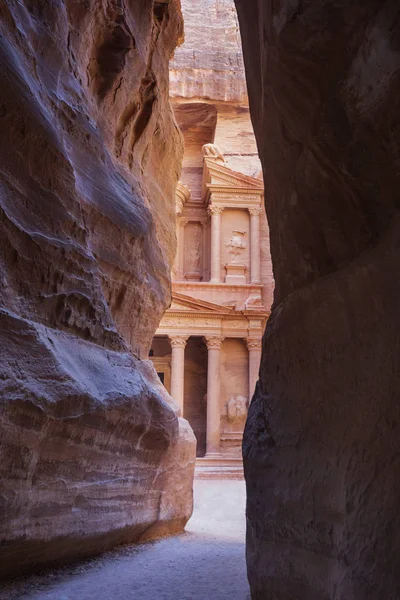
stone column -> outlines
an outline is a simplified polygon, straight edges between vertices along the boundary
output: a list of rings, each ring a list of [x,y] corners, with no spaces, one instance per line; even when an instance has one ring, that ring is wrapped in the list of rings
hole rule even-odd
[[[261,259],[260,252],[260,217],[262,209],[258,207],[254,208],[249,208],[250,218],[250,228],[251,232],[250,247],[251,256],[250,260],[251,264],[251,284],[258,284],[261,282],[260,263]]]
[[[211,217],[211,275],[210,282],[215,283],[221,283],[221,215],[225,207],[211,205],[208,210]]]
[[[173,274],[173,278],[175,281],[179,281],[181,276],[180,273],[180,263],[181,241],[181,217],[177,215],[176,220],[176,233],[177,245],[172,272]]]
[[[247,338],[246,342],[249,354],[249,403],[254,395],[255,388],[258,378],[261,358],[262,342],[261,338]]]
[[[220,437],[221,433],[220,410],[220,356],[223,338],[216,336],[207,336],[205,340],[208,350],[208,363],[207,386],[207,423],[206,456],[209,457],[220,455]]]
[[[188,337],[178,335],[176,336],[169,336],[172,351],[171,372],[171,395],[178,405],[181,411],[181,415],[183,416],[184,402],[184,370],[185,348]]]
[[[189,221],[185,218],[179,217],[179,239],[177,265],[178,276],[177,281],[184,281],[184,256],[185,234],[185,228]]]
[[[207,273],[208,269],[208,256],[209,252],[208,245],[208,219],[202,219],[201,223],[203,230],[203,238],[202,257],[203,259],[202,264],[202,268],[203,272],[202,279],[203,282],[208,281]]]

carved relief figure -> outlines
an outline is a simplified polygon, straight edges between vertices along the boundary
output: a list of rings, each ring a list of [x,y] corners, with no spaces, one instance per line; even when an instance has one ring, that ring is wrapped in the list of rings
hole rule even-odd
[[[200,268],[200,250],[199,241],[195,238],[192,242],[191,246],[189,248],[188,258],[189,262],[189,267],[190,271],[194,271],[196,272],[201,269]]]
[[[242,423],[245,419],[247,415],[248,403],[247,397],[240,395],[232,395],[226,405],[227,417],[228,422],[232,424],[235,423]]]
[[[225,165],[225,160],[223,155],[216,145],[215,145],[211,143],[208,143],[202,146],[203,156],[205,157],[214,159],[217,163],[224,165]]]
[[[245,309],[247,309],[253,307],[262,307],[262,298],[260,294],[251,294],[247,299],[245,303]]]
[[[228,251],[232,256],[232,263],[236,263],[238,258],[238,257],[242,255],[247,246],[246,242],[244,241],[244,237],[246,233],[245,231],[234,230],[230,239],[228,242],[225,242],[225,246],[230,249]]]
[[[201,226],[197,224],[193,224],[188,231],[189,235],[186,236],[185,243],[185,249],[186,253],[185,262],[186,266],[185,270],[187,275],[201,274],[202,264],[202,230]]]

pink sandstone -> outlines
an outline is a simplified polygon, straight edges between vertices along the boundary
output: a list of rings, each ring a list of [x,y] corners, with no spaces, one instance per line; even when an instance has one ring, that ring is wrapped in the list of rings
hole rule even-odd
[[[64,1],[56,3],[0,2],[0,119],[2,131],[0,193],[0,279],[1,283],[0,330],[0,575],[4,576],[102,551],[117,544],[182,529],[191,513],[195,441],[187,422],[178,418],[178,408],[162,388],[151,364],[139,358],[146,357],[152,336],[170,299],[170,270],[175,250],[175,191],[182,155],[182,143],[168,101],[168,61],[183,33],[179,2],[130,2],[128,7],[119,0]]]

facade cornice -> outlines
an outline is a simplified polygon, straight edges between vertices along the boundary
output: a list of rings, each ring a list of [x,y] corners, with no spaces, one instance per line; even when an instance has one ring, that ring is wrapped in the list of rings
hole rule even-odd
[[[264,310],[262,311],[253,310],[239,311],[229,314],[222,312],[215,312],[185,311],[181,311],[173,309],[168,309],[164,314],[163,319],[166,317],[174,317],[196,319],[200,320],[205,318],[209,319],[224,320],[236,320],[241,319],[245,320],[257,318],[258,319],[266,319],[269,317],[270,313]]]
[[[212,302],[193,297],[180,293],[173,289],[172,296],[172,303],[180,303],[190,308],[195,309],[195,312],[216,312],[226,314],[230,314],[234,311],[234,307],[225,306]],[[171,307],[167,311],[182,311],[182,309]]]
[[[206,157],[204,159],[204,171],[206,184],[211,181],[212,176],[221,178],[228,187],[231,184],[236,187],[250,187],[256,189],[264,189],[264,183],[260,180],[245,174],[231,169],[225,165],[217,162],[212,158]]]
[[[193,290],[201,288],[212,289],[218,289],[226,291],[233,290],[243,290],[248,291],[255,290],[262,291],[265,285],[261,283],[259,284],[241,284],[236,285],[227,283],[197,282],[192,282],[176,281],[172,283],[175,289],[182,287],[181,289],[189,290]]]
[[[222,164],[220,164],[211,158],[205,157],[204,162],[202,192],[202,197],[208,205],[211,192],[217,190],[230,195],[234,194],[238,195],[243,194],[258,194],[261,198],[264,194],[264,184],[260,180],[232,170]]]
[[[230,186],[228,187],[218,183],[219,184],[207,184],[207,188],[212,192],[224,194],[228,196],[241,196],[241,195],[245,196],[250,195],[260,197],[264,197],[264,190],[260,190],[252,188],[246,188],[234,187]]]
[[[205,205],[216,204],[220,204],[224,206],[232,206],[242,208],[263,206],[264,200],[264,193],[253,190],[236,190],[231,188],[229,189],[223,188],[219,186],[211,186],[207,188],[207,192],[205,196]],[[239,206],[243,204],[246,206]]]
[[[203,318],[220,320],[223,318],[227,317],[226,313],[220,312],[222,313],[212,312],[214,313],[205,312],[189,311],[167,310],[164,314],[163,318],[166,317],[172,317],[187,318],[194,319],[192,318],[205,319]],[[247,318],[244,316],[243,314],[243,318]]]

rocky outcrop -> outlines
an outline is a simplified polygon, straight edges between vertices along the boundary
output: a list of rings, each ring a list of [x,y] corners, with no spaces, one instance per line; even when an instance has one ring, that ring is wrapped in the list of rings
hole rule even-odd
[[[187,98],[207,98],[218,101],[248,104],[247,92],[238,20],[233,0],[182,0],[182,8],[185,26],[185,42],[176,52],[170,68],[171,92],[173,96]]]
[[[2,137],[0,148],[0,278],[1,284],[0,367],[0,572],[2,576],[100,551],[115,544],[182,529],[191,512],[195,440],[186,422],[178,418],[177,409],[160,384],[150,364],[144,361],[157,324],[170,300],[170,269],[175,249],[175,189],[182,157],[182,142],[168,101],[168,61],[182,35],[182,21],[178,1],[127,3],[117,0],[49,3],[7,0],[0,3],[0,118]]]
[[[185,41],[176,51],[170,66],[171,96],[176,117],[185,138],[185,151],[182,178],[185,184],[189,186],[195,198],[202,193],[195,184],[198,173],[202,171],[201,150],[202,145],[212,142],[216,144],[223,154],[229,168],[254,176],[260,172],[261,168],[250,118],[239,27],[234,0],[182,0],[182,10],[185,26]]]
[[[375,600],[400,598],[399,550],[400,452],[400,360],[399,208],[400,104],[400,9],[396,0],[343,3],[336,0],[317,2],[236,0],[241,28],[253,121],[263,164],[276,288],[273,312],[265,334],[260,382],[251,406],[243,443],[248,496],[247,561],[253,599],[312,600]]]

